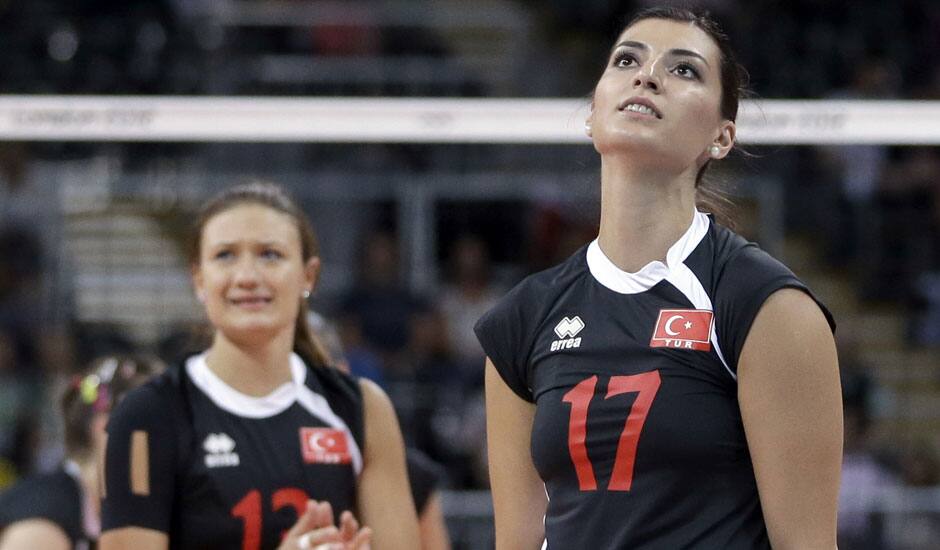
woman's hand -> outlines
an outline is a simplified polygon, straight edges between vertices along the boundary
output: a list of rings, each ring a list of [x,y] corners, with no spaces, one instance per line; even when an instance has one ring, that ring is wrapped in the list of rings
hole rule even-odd
[[[334,517],[331,505],[327,502],[319,502],[310,500],[305,511],[286,535],[279,546],[279,550],[370,550],[371,531],[368,527],[360,528],[359,523],[351,512],[345,511],[341,514],[339,528],[334,523]]]

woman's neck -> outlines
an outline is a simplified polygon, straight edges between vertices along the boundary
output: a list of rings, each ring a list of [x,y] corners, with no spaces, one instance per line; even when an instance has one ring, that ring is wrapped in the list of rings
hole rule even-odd
[[[691,223],[695,208],[695,196],[694,173],[669,174],[635,166],[628,163],[602,159],[602,180],[601,219],[598,243],[604,254],[619,268],[628,272],[636,272],[652,261],[665,261],[668,250],[685,232]]]
[[[282,385],[292,380],[292,374],[290,366],[290,358],[293,346],[293,330],[283,332],[274,338],[266,341],[262,344],[254,343],[237,343],[228,339],[220,331],[216,331],[213,342],[206,355],[207,367],[224,382],[235,390],[247,395],[259,397],[267,395]]]

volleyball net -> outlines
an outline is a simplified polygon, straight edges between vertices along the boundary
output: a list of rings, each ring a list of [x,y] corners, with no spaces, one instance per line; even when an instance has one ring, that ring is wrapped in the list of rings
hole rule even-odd
[[[587,99],[490,99],[378,98],[162,97],[130,96],[0,96],[0,140],[41,141],[215,142],[428,143],[498,143],[567,144],[588,143],[582,127],[590,106]],[[754,145],[884,144],[903,145],[940,145],[940,101],[830,100],[773,100],[743,101],[738,121],[738,142]]]

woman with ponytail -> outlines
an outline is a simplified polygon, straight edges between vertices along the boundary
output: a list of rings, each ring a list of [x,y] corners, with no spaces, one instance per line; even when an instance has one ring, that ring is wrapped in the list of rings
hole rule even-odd
[[[621,31],[598,79],[585,129],[600,157],[601,217],[597,238],[560,264],[523,280],[481,319],[475,329],[488,358],[485,364],[488,454],[495,513],[496,549],[577,548],[834,549],[843,436],[839,376],[831,314],[794,272],[705,212],[703,174],[733,151],[742,74],[725,33],[706,15],[675,8],[651,8],[636,15]]]
[[[54,471],[27,477],[0,494],[0,550],[60,550],[93,548],[100,531],[99,496],[99,466],[106,440],[105,429],[110,411],[129,391],[164,369],[162,362],[143,356],[107,355],[92,361],[83,373],[75,376],[64,391],[61,401],[61,411],[64,427],[66,456],[61,466]]]
[[[306,549],[412,549],[417,543],[417,522],[408,486],[402,437],[389,399],[374,383],[354,379],[329,366],[327,356],[308,329],[306,299],[315,286],[320,266],[314,234],[304,214],[277,185],[252,182],[226,190],[205,205],[196,220],[189,247],[193,284],[213,331],[211,346],[128,396],[109,422],[105,467],[106,491],[103,496],[101,548],[143,550],[177,548]],[[336,526],[333,511],[343,512]]]

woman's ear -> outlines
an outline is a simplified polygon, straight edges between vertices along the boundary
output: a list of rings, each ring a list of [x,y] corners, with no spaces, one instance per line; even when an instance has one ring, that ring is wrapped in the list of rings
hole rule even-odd
[[[717,147],[718,150],[717,155],[710,155],[715,159],[723,159],[731,152],[736,140],[736,125],[734,121],[726,120],[721,124],[719,135],[713,143],[713,147]]]
[[[315,289],[319,274],[321,263],[319,257],[313,256],[306,261],[304,269],[305,281],[305,290],[311,293]]]
[[[584,129],[585,133],[589,138],[592,137],[592,129],[594,110],[594,103],[592,99],[589,112],[585,120]]]
[[[191,266],[191,277],[196,298],[201,303],[205,303],[206,299],[206,294],[204,288],[203,278],[200,267],[196,264]]]

